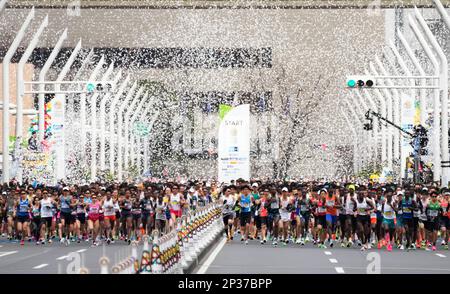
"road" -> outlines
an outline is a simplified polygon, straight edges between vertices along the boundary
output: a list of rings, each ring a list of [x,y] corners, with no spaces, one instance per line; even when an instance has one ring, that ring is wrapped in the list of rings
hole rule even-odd
[[[395,249],[391,252],[384,250],[373,249],[366,251],[360,251],[360,247],[346,248],[337,247],[324,249],[320,249],[308,243],[304,246],[293,244],[275,247],[268,244],[262,245],[257,241],[250,241],[247,246],[236,239],[227,244],[224,239],[201,261],[195,272],[210,274],[358,274],[375,273],[375,265],[379,264],[380,274],[398,274],[402,273],[413,274],[450,274],[450,254],[448,250],[427,251],[423,250],[407,251]],[[378,253],[375,258],[373,257],[374,253]]]
[[[72,243],[68,246],[63,245],[58,242],[53,242],[52,244],[40,245],[26,242],[24,246],[20,246],[18,242],[10,242],[1,237],[0,242],[0,274],[63,274],[70,273],[73,269],[73,265],[80,261],[80,266],[88,269],[89,273],[96,274],[100,273],[100,268],[99,261],[100,257],[105,256],[110,260],[109,268],[109,272],[116,263],[125,258],[131,256],[131,246],[122,241],[118,241],[114,244],[108,245],[100,245],[96,247],[91,247],[91,243],[84,242],[80,243]],[[142,241],[141,245],[137,247],[138,256],[141,257],[142,247]],[[75,258],[66,258],[72,253]]]
[[[227,243],[222,239],[200,262],[194,273],[221,274],[364,274],[374,269],[373,265],[379,260],[381,274],[397,274],[401,273],[420,274],[450,274],[450,252],[446,250],[431,251],[419,250],[407,252],[396,249],[390,252],[374,249],[362,252],[359,247],[347,248],[338,247],[325,249],[320,249],[309,243],[304,246],[293,244],[282,246],[274,247],[269,244],[262,245],[257,241],[251,241],[246,245],[237,240]],[[75,261],[66,259],[72,253],[79,257],[81,266],[88,269],[89,273],[96,274],[100,273],[99,257],[106,256],[110,260],[109,269],[120,260],[131,255],[131,247],[122,241],[109,245],[101,245],[97,247],[91,247],[89,243],[73,243],[67,246],[54,242],[53,244],[37,245],[31,242],[21,246],[17,243],[0,239],[0,274],[65,274],[70,272]],[[373,260],[370,254],[378,253],[379,259]],[[138,245],[138,256],[141,256],[142,245]]]

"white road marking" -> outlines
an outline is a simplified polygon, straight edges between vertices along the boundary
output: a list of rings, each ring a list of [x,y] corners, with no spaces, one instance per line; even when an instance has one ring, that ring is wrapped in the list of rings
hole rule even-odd
[[[335,259],[330,259],[328,260],[332,263],[337,263],[339,262]]]
[[[442,254],[437,253],[436,255],[442,258],[445,258],[446,256]]]
[[[226,243],[226,239],[224,237],[207,259],[197,272],[197,274],[204,274],[212,263],[218,254],[222,249]]]
[[[75,252],[81,253],[86,251],[88,249],[81,249]]]
[[[17,253],[19,251],[9,251],[5,252],[0,252],[0,257],[1,257]]]
[[[43,264],[33,267],[33,269],[40,269],[44,267],[48,266],[48,264]]]
[[[335,267],[336,272],[339,273],[345,273],[343,268],[341,267]]]
[[[333,254],[329,251],[325,251],[323,252],[327,255],[331,255]]]
[[[67,256],[62,256],[55,259],[59,260],[63,260],[67,258],[69,256],[65,255]]]

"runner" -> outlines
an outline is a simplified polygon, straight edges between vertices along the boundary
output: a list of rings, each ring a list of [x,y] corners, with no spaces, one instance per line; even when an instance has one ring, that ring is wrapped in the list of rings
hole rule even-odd
[[[340,207],[339,196],[339,190],[335,189],[330,190],[332,194],[331,198],[327,192],[325,195],[326,219],[326,225],[328,236],[328,242],[330,247],[332,248],[334,244],[332,243],[335,241],[336,237],[336,232],[338,216],[337,217],[338,211],[337,209]]]
[[[93,194],[92,197],[92,203],[91,203],[87,206],[88,218],[88,228],[89,232],[92,236],[93,244],[91,245],[96,246],[100,245],[97,239],[99,232],[99,222],[101,207],[101,202],[96,199],[101,197],[101,194],[97,195]]]
[[[61,229],[59,232],[60,243],[64,243],[66,246],[70,244],[70,236],[73,230],[73,226],[75,219],[72,214],[73,206],[72,199],[72,195],[70,195],[69,187],[64,187],[62,194],[59,198],[60,207]]]
[[[47,190],[43,190],[42,194],[44,198],[40,200],[40,207],[41,209],[40,214],[41,218],[40,233],[40,244],[45,244],[46,239],[48,243],[52,243],[51,234],[51,228],[53,220],[54,212],[53,207],[57,205],[56,201],[49,197],[49,193]]]
[[[111,191],[106,191],[106,196],[102,199],[102,203],[101,203],[104,213],[104,222],[106,233],[106,242],[109,246],[111,243],[113,237],[112,233],[112,229],[114,226],[116,219],[115,203],[113,198],[112,197]]]
[[[222,214],[225,234],[227,238],[227,242],[233,240],[233,227],[234,211],[233,211],[235,200],[232,194],[231,193],[231,189],[227,187],[226,187],[224,192],[221,198],[221,201],[223,205]]]
[[[31,208],[31,204],[28,199],[26,191],[22,190],[20,193],[20,198],[16,203],[15,205],[17,209],[16,213],[17,223],[17,232],[18,238],[20,241],[20,245],[24,245],[25,236],[26,237],[28,237],[27,232],[28,234],[28,228],[30,221],[29,213],[30,213]]]
[[[437,234],[439,230],[439,222],[440,218],[443,214],[443,210],[437,198],[438,194],[434,189],[430,192],[431,199],[428,203],[427,207],[425,209],[425,213],[427,217],[427,221],[425,223],[425,227],[427,234],[427,240],[432,243],[427,244],[426,250],[429,250],[429,246],[431,245],[433,251],[436,251],[436,246]]]
[[[249,233],[251,217],[251,196],[250,191],[251,191],[250,187],[246,186],[245,185],[242,189],[242,193],[239,200],[241,209],[240,212],[240,219],[241,237],[241,241],[245,241],[246,246],[248,243]]]
[[[361,250],[363,251],[371,248],[369,243],[370,235],[370,215],[371,211],[375,208],[372,202],[367,196],[368,192],[366,187],[362,186],[357,196],[356,206],[357,212],[357,233],[358,237],[362,244]]]
[[[386,200],[382,201],[382,205],[381,209],[383,216],[383,225],[385,232],[385,239],[387,243],[387,247],[386,247],[388,251],[392,251],[392,245],[395,239],[395,221],[396,211],[398,206],[397,202],[393,198],[393,192],[390,188],[386,192]]]

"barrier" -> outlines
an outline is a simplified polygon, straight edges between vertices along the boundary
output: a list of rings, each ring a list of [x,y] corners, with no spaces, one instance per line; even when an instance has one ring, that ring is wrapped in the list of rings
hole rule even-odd
[[[141,265],[141,273],[145,273],[142,270],[145,267],[147,273],[159,274],[182,273],[186,271],[199,257],[210,244],[214,241],[217,236],[223,232],[223,225],[221,219],[221,209],[219,205],[215,203],[211,203],[206,206],[189,213],[178,220],[176,229],[161,237],[156,230],[153,234],[153,240],[152,244],[150,265],[145,265],[142,261],[146,259],[144,255],[149,255],[148,251],[144,251],[142,256]]]

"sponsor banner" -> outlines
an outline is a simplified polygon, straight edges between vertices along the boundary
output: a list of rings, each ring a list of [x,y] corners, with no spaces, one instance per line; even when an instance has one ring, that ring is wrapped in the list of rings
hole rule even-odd
[[[63,179],[65,176],[65,159],[64,130],[65,108],[65,94],[56,94],[54,99],[50,102],[52,107],[51,126],[52,130],[52,134],[50,139],[50,143],[51,149],[55,157],[55,170],[57,179]]]
[[[238,106],[234,107],[226,105],[220,105],[219,110],[219,114],[220,122],[218,140],[218,178],[219,182],[228,182],[241,178],[249,181],[250,175],[250,108],[248,104]]]

